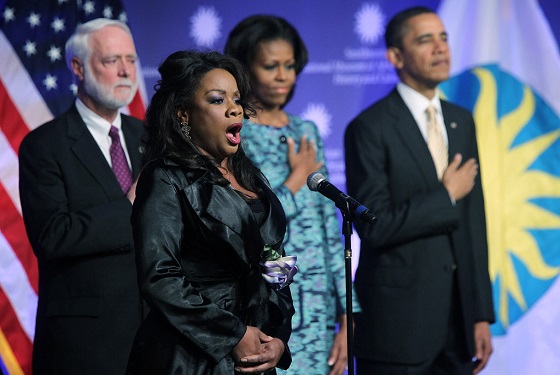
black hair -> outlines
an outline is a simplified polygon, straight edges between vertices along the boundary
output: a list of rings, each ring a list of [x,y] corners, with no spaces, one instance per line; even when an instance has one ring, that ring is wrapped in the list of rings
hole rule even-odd
[[[435,13],[432,9],[422,6],[418,6],[414,7],[408,8],[399,12],[392,17],[387,25],[385,33],[385,43],[387,48],[392,47],[402,48],[402,39],[407,30],[406,22],[411,18],[418,15],[422,14],[431,13]]]
[[[257,48],[260,43],[278,40],[284,40],[291,44],[294,54],[296,77],[300,73],[308,62],[308,51],[306,46],[296,29],[287,21],[283,18],[277,16],[257,14],[246,18],[239,22],[230,32],[224,49],[224,53],[237,59],[249,69],[256,56]],[[289,102],[293,95],[294,89],[292,89],[288,97],[284,106]]]
[[[145,125],[146,131],[144,164],[158,158],[167,158],[185,167],[195,169],[201,169],[210,171],[210,180],[221,185],[225,186],[229,183],[218,169],[219,162],[199,152],[197,147],[181,132],[181,125],[177,114],[182,110],[187,110],[191,108],[194,96],[206,74],[215,69],[223,69],[232,74],[236,81],[240,95],[239,102],[243,109],[245,117],[254,115],[255,111],[248,99],[250,95],[250,85],[246,70],[238,61],[231,57],[214,51],[209,52],[190,51],[186,50],[173,53],[157,68],[162,77],[154,87],[155,91],[147,110]],[[237,153],[228,158],[228,166],[237,178],[240,185],[255,193],[261,191],[256,182],[256,174],[260,173],[245,154],[240,143]]]

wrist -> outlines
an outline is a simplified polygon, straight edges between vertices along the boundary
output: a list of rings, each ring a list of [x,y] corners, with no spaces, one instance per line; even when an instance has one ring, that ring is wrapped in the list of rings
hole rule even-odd
[[[454,207],[456,205],[457,199],[455,198],[455,194],[453,193],[451,189],[450,189],[444,184],[442,184],[443,187],[447,193],[449,197],[450,201]]]
[[[300,173],[294,170],[288,177],[285,181],[284,184],[288,189],[293,194],[297,193],[306,183],[306,176],[304,179],[304,176]]]

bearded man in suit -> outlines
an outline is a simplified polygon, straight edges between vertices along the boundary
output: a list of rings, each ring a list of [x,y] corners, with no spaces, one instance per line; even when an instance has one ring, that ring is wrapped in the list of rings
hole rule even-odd
[[[355,351],[358,375],[397,374],[418,375],[423,374],[472,375],[484,368],[492,351],[489,324],[494,321],[491,287],[489,276],[484,203],[478,161],[478,151],[473,117],[467,110],[440,99],[437,85],[449,77],[450,55],[446,31],[439,17],[429,8],[413,7],[396,14],[388,24],[385,36],[388,59],[396,69],[400,81],[392,92],[359,114],[349,125],[345,133],[346,174],[349,194],[373,210],[378,218],[376,224],[355,223],[361,242],[359,265],[355,277],[356,292],[362,306],[362,313],[356,315]],[[433,139],[438,139],[437,152],[430,152]],[[434,114],[432,122],[426,112],[430,106]],[[430,123],[439,137],[431,137]]]
[[[32,131],[24,139],[19,150],[21,203],[26,229],[39,265],[39,296],[33,354],[33,374],[124,374],[134,337],[142,319],[143,309],[138,286],[130,216],[135,195],[135,179],[140,171],[142,159],[140,148],[143,126],[141,121],[119,113],[119,109],[129,104],[136,93],[136,52],[130,29],[123,22],[97,18],[80,26],[66,44],[66,58],[78,88],[76,101],[67,112]],[[119,147],[120,157],[114,160],[112,145]],[[120,164],[119,173],[126,177],[119,179],[112,169]]]

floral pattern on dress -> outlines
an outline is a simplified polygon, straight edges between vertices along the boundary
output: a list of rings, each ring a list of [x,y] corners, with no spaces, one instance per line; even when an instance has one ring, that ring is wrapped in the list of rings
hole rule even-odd
[[[292,333],[289,344],[293,360],[287,374],[325,375],[329,373],[330,369],[327,363],[334,340],[337,316],[345,311],[345,271],[344,248],[341,236],[341,226],[334,203],[316,192],[310,190],[304,185],[296,194],[292,194],[283,184],[290,173],[288,158],[287,138],[293,138],[297,148],[303,135],[314,142],[317,152],[317,160],[323,163],[323,167],[318,171],[328,179],[322,140],[317,127],[313,122],[304,120],[296,116],[289,115],[289,124],[281,128],[253,123],[249,120],[244,120],[241,134],[244,147],[247,154],[267,178],[283,206],[288,220],[288,225],[284,243],[286,254],[298,256],[297,264],[299,271],[290,287],[296,312],[292,320]],[[353,311],[358,313],[359,307],[354,297]],[[278,374],[284,373],[281,369]]]

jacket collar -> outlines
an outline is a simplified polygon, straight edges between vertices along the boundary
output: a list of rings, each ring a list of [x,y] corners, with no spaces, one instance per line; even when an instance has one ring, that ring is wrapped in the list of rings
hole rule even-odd
[[[433,164],[433,160],[425,141],[413,116],[396,89],[395,89],[388,95],[388,109],[390,116],[394,118],[394,125],[402,140],[409,150],[415,157],[417,168],[422,171],[422,175],[426,177],[426,182],[430,183],[437,180],[437,174]],[[457,134],[456,130],[457,124],[453,119],[453,115],[450,111],[449,104],[443,100],[440,100],[442,112],[448,139],[448,155],[451,156],[455,154],[457,149]]]
[[[286,222],[283,210],[279,201],[263,178],[259,180],[265,194],[263,201],[267,207],[268,215],[263,224],[259,227],[259,231],[254,230],[258,225],[249,206],[230,186],[221,186],[211,183],[202,175],[193,172],[187,179],[195,178],[194,182],[185,187],[185,191],[193,208],[206,226],[225,241],[231,244],[245,263],[253,263],[259,259],[251,259],[251,254],[260,254],[265,244],[276,245],[275,248],[280,248],[285,234]],[[217,227],[216,222],[223,224]]]
[[[115,198],[122,197],[122,190],[111,168],[80,115],[74,104],[66,113],[67,136],[75,142],[70,148],[76,156],[100,184],[108,196]],[[122,129],[129,154],[132,167],[133,177],[136,178],[140,173],[142,161],[141,146],[141,136],[129,117],[127,116],[122,116]]]

